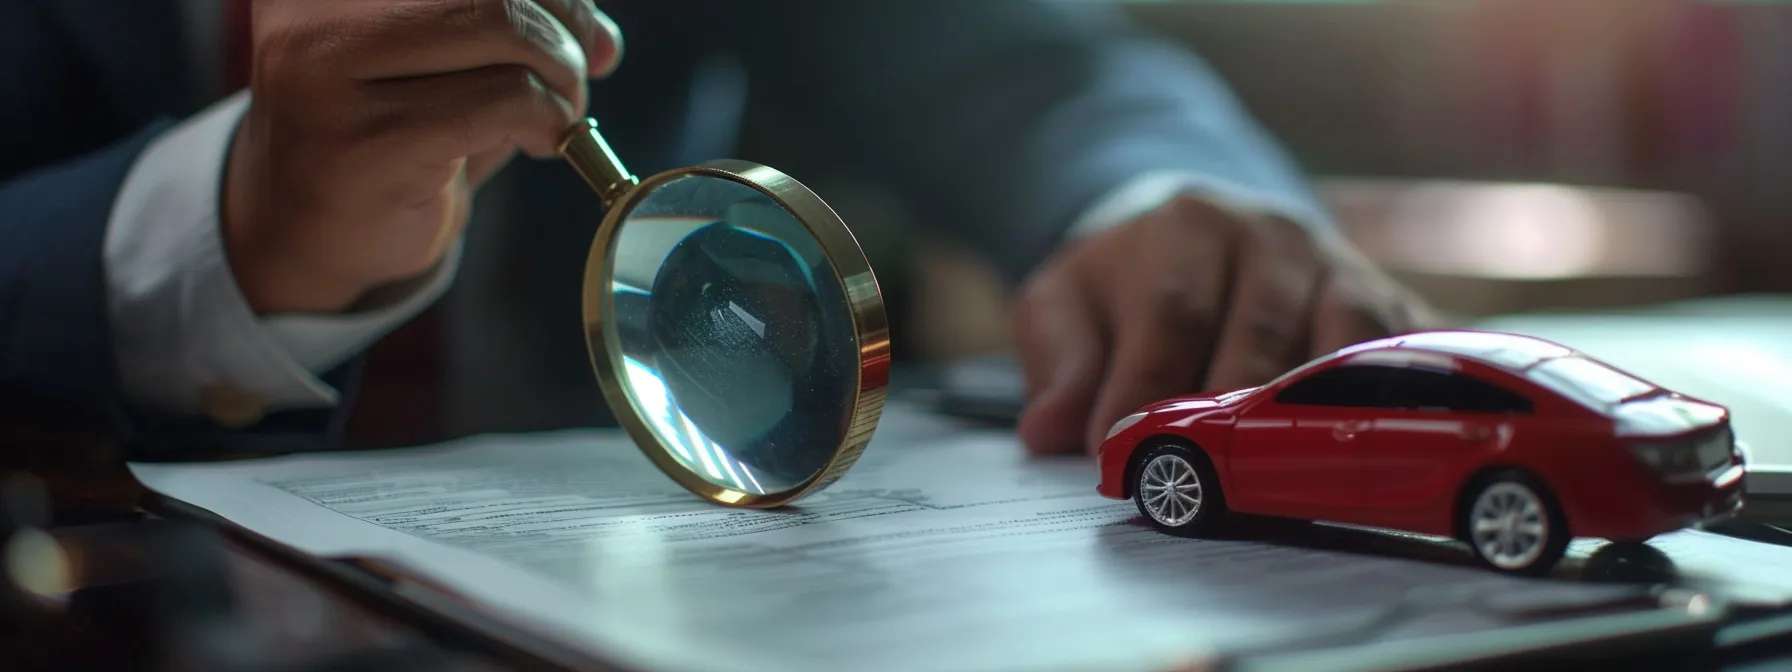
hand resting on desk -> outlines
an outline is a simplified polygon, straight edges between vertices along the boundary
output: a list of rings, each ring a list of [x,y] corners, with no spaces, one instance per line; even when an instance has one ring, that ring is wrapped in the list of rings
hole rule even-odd
[[[1017,307],[1015,332],[1030,401],[1018,429],[1030,452],[1065,453],[1096,449],[1110,424],[1147,403],[1180,394],[1259,385],[1314,357],[1361,341],[1438,326],[1440,321],[1417,295],[1398,285],[1342,241],[1277,218],[1227,212],[1199,200],[1185,198],[1068,247],[1031,280]]]

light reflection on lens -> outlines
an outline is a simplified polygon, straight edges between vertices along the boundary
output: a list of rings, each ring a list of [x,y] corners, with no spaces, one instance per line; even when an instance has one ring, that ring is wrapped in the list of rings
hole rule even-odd
[[[625,357],[623,361],[626,378],[635,395],[636,402],[644,407],[643,417],[650,422],[657,433],[663,436],[676,436],[682,439],[666,442],[686,467],[719,480],[724,477],[717,469],[717,462],[729,471],[726,484],[758,494],[764,492],[752,478],[747,466],[731,459],[722,447],[707,439],[689,418],[676,410],[671,395],[660,378],[642,363]],[[749,487],[734,474],[735,463],[753,484]]]

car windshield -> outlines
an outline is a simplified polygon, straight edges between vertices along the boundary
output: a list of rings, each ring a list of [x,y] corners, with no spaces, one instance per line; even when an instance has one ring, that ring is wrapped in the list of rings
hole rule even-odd
[[[1303,374],[1312,369],[1325,362],[1324,358],[1309,361],[1301,365],[1286,372],[1262,386],[1260,388],[1272,388]]]
[[[1481,359],[1512,370],[1521,370],[1543,360],[1571,355],[1571,351],[1563,346],[1533,338],[1501,333],[1471,332],[1431,332],[1406,336],[1404,340],[1406,344],[1416,347],[1453,353]]]
[[[1553,391],[1568,396],[1589,407],[1600,409],[1608,408],[1626,400],[1655,392],[1655,386],[1598,362],[1579,356],[1570,356],[1546,360],[1528,370],[1526,375],[1533,381]]]

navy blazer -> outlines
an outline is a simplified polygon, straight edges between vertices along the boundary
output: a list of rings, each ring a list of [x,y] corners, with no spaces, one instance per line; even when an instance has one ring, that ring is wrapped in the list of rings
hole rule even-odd
[[[134,160],[156,135],[212,99],[190,67],[176,0],[9,0],[0,3],[0,166],[0,453],[9,436],[99,435],[125,444],[136,459],[199,453],[208,444],[222,449],[279,452],[329,445],[339,435],[345,414],[331,410],[276,414],[247,430],[224,430],[203,419],[172,418],[136,412],[121,396],[111,344],[102,256],[106,228],[115,199]],[[323,376],[351,398],[359,361]]]
[[[617,0],[600,2],[628,37],[623,68],[593,88],[592,112],[637,175],[734,154],[742,119],[757,118],[777,141],[802,146],[896,187],[944,230],[958,233],[1016,279],[1053,251],[1072,219],[1096,198],[1147,170],[1229,175],[1259,190],[1303,195],[1300,176],[1198,59],[1181,49],[1137,34],[1099,3],[1032,0]],[[175,0],[8,0],[0,3],[0,333],[0,417],[104,428],[136,439],[144,456],[203,437],[329,437],[342,412],[280,414],[245,432],[222,432],[203,422],[135,415],[119,396],[109,340],[101,253],[109,209],[134,158],[161,127],[200,108],[208,99],[185,65]],[[545,197],[521,199],[515,218],[565,218],[569,208],[590,207],[589,196],[565,167],[522,162],[509,171],[513,183],[536,184]],[[534,250],[583,248],[590,231],[546,225],[532,228]],[[353,366],[329,376],[347,395],[353,388]],[[571,293],[576,281],[552,285]]]

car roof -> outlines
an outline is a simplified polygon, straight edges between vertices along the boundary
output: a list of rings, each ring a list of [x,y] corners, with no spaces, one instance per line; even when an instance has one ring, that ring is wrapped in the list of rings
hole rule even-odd
[[[1516,373],[1521,372],[1542,361],[1578,354],[1570,348],[1538,338],[1509,333],[1468,331],[1435,331],[1417,333],[1382,339],[1363,345],[1359,350],[1413,350],[1452,355],[1471,359]]]

